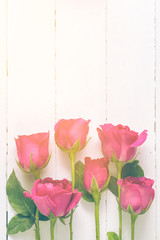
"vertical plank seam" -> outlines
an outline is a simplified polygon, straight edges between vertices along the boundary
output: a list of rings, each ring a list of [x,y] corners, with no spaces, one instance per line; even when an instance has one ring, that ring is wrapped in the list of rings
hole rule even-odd
[[[56,25],[57,27],[56,22],[56,0],[53,1],[55,1],[54,12],[54,100],[55,102],[54,106],[55,110],[54,108],[55,118],[55,124],[57,120],[57,108],[56,110],[57,106],[57,87],[56,80],[57,82],[56,77]],[[55,149],[55,178],[56,176],[56,171],[57,167],[56,162],[56,146]]]
[[[108,5],[107,2],[108,4],[107,0],[106,0],[105,5],[105,56],[106,60],[105,58],[106,64],[105,63],[106,69],[106,87],[105,91],[106,97],[105,95],[106,99],[105,98],[106,106],[105,119],[107,122],[107,66],[108,68],[107,62],[108,58],[107,60],[107,42],[108,44],[107,39],[107,25],[108,21],[107,21],[108,19],[107,18],[108,14],[107,16]],[[107,233],[107,227],[108,229],[107,224],[107,192],[106,190],[105,203],[105,212],[106,210],[105,215],[105,237]]]
[[[157,28],[156,23],[156,0],[154,2],[154,87],[155,85],[154,90],[154,120],[155,118],[154,124],[155,144],[154,142],[155,146],[155,184],[156,182],[155,187],[155,192],[157,192],[157,130],[156,132],[157,128],[157,122],[156,118],[157,116],[156,111],[157,107],[156,104],[157,106],[156,95],[156,89],[157,85],[156,78],[156,29],[157,31],[156,26]],[[156,222],[157,218],[157,198],[155,198],[155,239],[157,239],[157,220]]]
[[[54,118],[56,124],[57,118],[57,87],[56,80],[57,82],[56,75],[56,52],[57,54],[56,47],[56,30],[57,24],[56,19],[57,21],[56,16],[56,0],[54,0],[54,99],[55,103],[54,106],[55,110],[54,108],[55,117],[54,115],[55,119]],[[57,150],[55,145],[55,168],[54,177],[57,178],[57,159],[56,154],[57,156]],[[57,226],[56,224],[55,231],[55,236],[57,239]]]
[[[5,28],[6,34],[5,33],[6,41],[6,111],[5,109],[6,113],[6,181],[4,182],[7,182],[8,174],[8,0],[6,0],[6,29]],[[6,197],[6,227],[8,224],[8,200]],[[6,232],[6,240],[8,240],[8,236]]]

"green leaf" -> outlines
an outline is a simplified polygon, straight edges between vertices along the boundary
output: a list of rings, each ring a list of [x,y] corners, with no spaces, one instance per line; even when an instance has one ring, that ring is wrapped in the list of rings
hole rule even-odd
[[[125,164],[122,169],[121,177],[124,179],[129,176],[138,177],[142,177],[144,176],[144,172],[142,168],[140,167],[139,162],[138,160],[133,161],[135,162],[127,163]]]
[[[92,194],[91,194],[85,189],[83,184],[84,172],[84,168],[85,168],[83,163],[80,161],[76,163],[75,166],[75,187],[79,190],[77,191],[82,192],[82,195],[83,199],[89,202],[94,202],[94,200]]]
[[[119,236],[114,232],[109,232],[107,233],[108,239],[109,240],[119,240]]]
[[[42,221],[48,221],[50,219],[48,217],[39,212],[39,220]]]
[[[108,189],[117,197],[118,197],[118,189],[117,182],[117,178],[113,176],[111,176],[110,179],[110,181],[108,185]]]
[[[30,216],[31,215],[34,219],[35,210],[36,212],[36,207],[33,201],[29,198],[24,197],[24,196],[23,192],[25,191],[22,187],[15,174],[14,169],[13,171],[9,178],[7,182],[6,188],[6,192],[8,196],[8,199],[11,205],[16,212],[22,215],[26,216]]]
[[[22,214],[18,214],[12,218],[9,223],[7,227],[7,233],[8,235],[15,234],[19,232],[24,232],[29,229],[31,228],[34,223],[34,218],[31,216],[28,217],[24,216],[20,215]]]

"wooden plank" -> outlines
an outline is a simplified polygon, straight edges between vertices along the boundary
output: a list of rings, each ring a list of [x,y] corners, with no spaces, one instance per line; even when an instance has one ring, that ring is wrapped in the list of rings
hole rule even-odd
[[[156,9],[155,16],[155,29],[156,33],[155,38],[155,52],[156,56],[155,67],[155,73],[156,93],[156,100],[155,98],[156,104],[156,180],[155,178],[156,182],[156,211],[155,209],[156,215],[156,224],[155,239],[157,239],[158,240],[160,236],[160,227],[159,229],[160,221],[160,203],[159,205],[160,199],[160,160],[159,162],[160,156],[160,1],[158,0],[156,1],[155,2],[155,11]]]
[[[13,1],[9,1],[9,25],[8,29],[9,33],[9,39],[8,43],[9,53],[9,68],[8,91],[8,101],[9,107],[8,111],[9,125],[8,140],[9,145],[8,168],[8,177],[14,167],[14,169],[18,177],[22,183],[23,187],[30,191],[34,179],[29,175],[22,173],[18,167],[15,160],[17,159],[16,148],[14,138],[20,135],[28,135],[33,133],[50,131],[51,138],[50,141],[50,151],[54,152],[53,135],[54,137],[54,116],[55,110],[54,83],[54,67],[55,61],[54,57],[55,47],[54,12],[54,1],[49,0],[45,1],[24,1],[17,0]],[[53,153],[51,160],[47,168],[42,171],[41,177],[54,176],[54,163],[55,157]],[[20,233],[9,237],[9,239],[34,239],[35,232],[32,227],[32,230],[25,233]],[[44,231],[42,226],[42,239],[44,238],[49,239],[49,223],[43,225],[48,231]],[[9,206],[9,220],[15,213]]]
[[[154,130],[155,112],[155,93],[154,70],[155,55],[154,44],[154,34],[155,1],[115,1],[108,1],[107,12],[107,85],[107,116],[108,122],[115,124],[121,123],[121,124],[130,126],[130,128],[138,132],[148,129],[148,139],[138,150],[140,153],[138,157],[140,164],[144,169],[146,177],[155,179],[155,134]],[[155,237],[155,201],[147,214],[138,217],[136,224],[136,232],[135,237],[137,240],[144,239],[148,240]],[[117,231],[118,221],[117,205],[111,196],[108,199],[108,231]],[[130,238],[130,222],[128,214],[124,214],[123,240]]]
[[[7,128],[7,124],[6,105],[7,104],[6,97],[7,77],[6,71],[7,69],[7,56],[6,47],[7,33],[6,35],[7,20],[6,1],[4,0],[5,1],[0,1],[0,49],[0,136],[1,134],[0,141],[0,192],[0,199],[1,205],[0,216],[1,214],[0,223],[0,238],[5,240],[6,236],[6,194],[5,190],[6,182],[6,165],[7,147],[6,142],[7,138],[7,134],[6,132]]]
[[[105,1],[87,0],[76,1],[72,0],[68,1],[60,0],[57,3],[56,14],[57,18],[56,21],[57,25],[56,36],[56,86],[57,99],[56,110],[56,119],[58,120],[62,118],[77,118],[81,117],[85,119],[91,119],[89,136],[93,137],[92,138],[85,148],[77,154],[76,160],[84,161],[84,156],[89,156],[93,158],[97,158],[102,156],[100,146],[96,129],[99,125],[104,123],[106,116],[106,106],[105,102],[106,94],[106,90],[105,41]],[[74,232],[74,238],[77,240],[89,238],[90,239],[95,239],[94,206],[82,200],[79,205],[75,213],[73,226]],[[63,178],[64,176],[71,179],[70,163],[68,156],[57,148],[57,153],[56,157],[57,161],[57,178]],[[106,226],[105,217],[105,193],[101,202],[100,212],[101,228],[101,238],[106,239],[105,230]],[[58,239],[69,238],[69,227],[62,228],[61,223],[58,226],[57,233]]]

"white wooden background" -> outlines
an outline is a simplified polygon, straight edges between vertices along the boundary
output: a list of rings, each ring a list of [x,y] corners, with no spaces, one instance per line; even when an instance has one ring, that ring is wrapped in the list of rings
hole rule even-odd
[[[28,175],[22,173],[17,166],[15,159],[17,158],[14,137],[23,134],[30,134],[49,130],[51,135],[50,146],[52,153],[52,158],[47,168],[43,170],[42,177],[50,176],[59,179],[64,177],[71,178],[70,169],[70,163],[67,155],[59,150],[54,144],[54,124],[61,118],[78,118],[91,119],[89,134],[92,138],[84,150],[77,155],[77,160],[83,160],[86,155],[94,158],[101,157],[100,144],[96,129],[100,124],[108,123],[129,125],[131,129],[140,132],[148,128],[148,139],[139,149],[139,159],[147,177],[155,179],[154,187],[156,192],[156,196],[151,208],[146,214],[137,218],[135,240],[160,240],[160,106],[160,0],[44,0],[0,0],[0,204],[0,240],[6,240],[6,211],[8,211],[9,221],[15,213],[8,204],[5,193],[6,181],[14,168],[18,177],[26,189],[30,189],[33,181]],[[95,239],[94,226],[94,205],[81,200],[74,217],[74,240],[82,240]],[[117,204],[112,194],[108,191],[102,198],[100,207],[101,235],[101,240],[107,240],[106,231],[118,231],[118,217]],[[69,240],[69,228],[57,223],[55,240]],[[123,214],[123,240],[130,240],[130,220],[128,214]],[[34,233],[33,228],[27,232],[9,236],[8,240],[22,240],[34,239]],[[41,223],[41,233],[42,239],[49,240],[49,222]]]

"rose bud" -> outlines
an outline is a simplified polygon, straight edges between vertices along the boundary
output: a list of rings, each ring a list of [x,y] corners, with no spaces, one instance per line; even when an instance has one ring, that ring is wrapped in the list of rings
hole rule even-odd
[[[17,162],[20,168],[26,172],[33,172],[37,170],[35,169],[40,169],[46,166],[49,160],[49,152],[48,148],[49,142],[49,132],[43,132],[45,133],[41,133],[33,134],[28,136],[24,135],[20,136],[16,139],[15,140],[17,148],[17,153],[19,160],[19,162]]]
[[[81,197],[82,193],[78,192],[76,188],[73,192],[72,190],[72,186],[70,182],[66,179],[60,180],[54,180],[51,178],[46,178],[42,180],[40,179],[39,179],[35,181],[32,189],[31,190],[31,194],[25,191],[24,196],[32,199],[41,213],[46,216],[49,216],[51,211],[55,218],[60,217],[64,217],[74,208],[75,208],[79,201]]]
[[[87,136],[89,129],[89,124],[90,120],[87,121],[83,119],[79,118],[80,119],[67,119],[69,120],[63,119],[59,120],[55,125],[55,140],[57,145],[64,151],[68,151],[72,150],[79,151],[86,145]]]
[[[91,158],[90,157],[86,157],[85,160],[84,180],[84,187],[85,187],[87,191],[92,193],[96,191],[97,192],[101,192],[106,189],[109,181],[108,161],[108,160],[104,158],[103,158],[91,160]]]
[[[135,157],[137,149],[138,146],[142,145],[145,141],[147,137],[147,130],[144,130],[141,134],[137,134],[139,133],[133,131],[127,126],[120,125],[114,126],[111,124],[105,124],[100,126],[102,128],[97,128],[98,133],[100,141],[101,141],[102,151],[105,157],[109,160],[111,160],[113,155],[118,160],[122,162],[125,162],[131,160]]]
[[[152,187],[154,180],[145,178],[146,177],[137,177],[139,178],[133,177],[126,177],[128,178],[118,180],[117,184],[120,185],[121,190],[120,197],[120,204],[123,210],[128,211],[130,210],[129,207],[130,206],[135,214],[137,215],[143,213],[148,210],[154,198],[155,193],[153,188]]]

